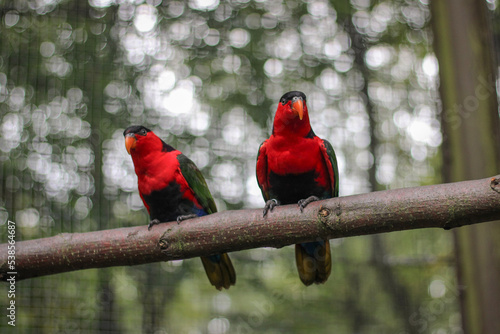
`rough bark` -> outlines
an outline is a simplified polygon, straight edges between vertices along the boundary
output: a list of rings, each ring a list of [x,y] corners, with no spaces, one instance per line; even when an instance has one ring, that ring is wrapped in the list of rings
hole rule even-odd
[[[0,244],[0,278],[6,280],[14,274],[17,280],[83,269],[139,264],[188,258],[204,255],[263,247],[278,247],[312,240],[337,238],[422,228],[442,228],[447,229],[494,220],[500,218],[500,175],[492,178],[454,183],[383,191],[330,199],[312,203],[302,212],[294,205],[277,207],[263,219],[261,209],[227,211],[185,221],[180,224],[170,222],[154,226],[150,232],[145,226],[71,234],[65,233],[53,237],[16,243],[15,268],[8,268],[8,244]]]

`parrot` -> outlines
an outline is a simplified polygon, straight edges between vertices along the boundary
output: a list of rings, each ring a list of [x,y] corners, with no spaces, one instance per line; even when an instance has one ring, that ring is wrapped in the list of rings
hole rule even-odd
[[[256,173],[257,181],[266,202],[263,212],[264,218],[276,205],[297,203],[301,211],[311,202],[339,196],[339,175],[336,157],[333,147],[329,142],[318,137],[311,128],[305,94],[299,91],[291,91],[286,93],[280,98],[273,122],[272,135],[260,145],[256,163]],[[331,272],[331,257],[329,240],[319,240],[295,245],[295,257],[300,280],[307,286],[326,282]]]
[[[138,179],[138,187],[140,196],[150,216],[149,230],[156,224],[175,220],[179,223],[184,220],[205,215],[211,214],[217,211],[215,203],[203,176],[195,164],[186,156],[159,138],[154,132],[143,126],[134,125],[127,128],[124,132],[126,150],[131,156]],[[218,290],[227,289],[236,282],[235,270],[227,253],[201,257],[202,263],[211,284]]]

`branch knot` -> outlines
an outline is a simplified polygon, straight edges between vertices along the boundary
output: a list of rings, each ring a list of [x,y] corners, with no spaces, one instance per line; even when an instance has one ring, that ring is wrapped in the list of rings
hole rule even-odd
[[[160,249],[162,250],[166,250],[169,246],[169,245],[168,241],[164,239],[160,239],[159,244]]]
[[[326,208],[322,206],[319,211],[318,213],[319,217],[323,219],[329,216],[331,211]]]
[[[497,192],[500,193],[500,178],[493,177],[492,179],[491,177],[490,188]]]

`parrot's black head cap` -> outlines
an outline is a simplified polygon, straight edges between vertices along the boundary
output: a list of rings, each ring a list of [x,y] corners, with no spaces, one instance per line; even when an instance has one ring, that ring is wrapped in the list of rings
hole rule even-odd
[[[304,102],[306,101],[306,96],[303,92],[299,91],[292,91],[285,93],[280,99],[280,103],[285,104],[289,101],[290,101],[295,97],[301,97]]]
[[[128,134],[138,134],[145,135],[149,132],[151,132],[151,130],[143,126],[139,125],[134,125],[130,126],[126,129],[125,130],[123,134],[125,136]]]

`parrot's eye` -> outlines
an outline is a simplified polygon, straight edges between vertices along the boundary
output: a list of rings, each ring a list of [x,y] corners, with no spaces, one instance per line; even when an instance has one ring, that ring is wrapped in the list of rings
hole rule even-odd
[[[286,100],[285,99],[281,99],[281,101],[279,101],[283,104],[281,105],[285,105],[286,104]]]
[[[141,129],[139,133],[140,135],[145,136],[147,135],[147,133],[146,129]]]

